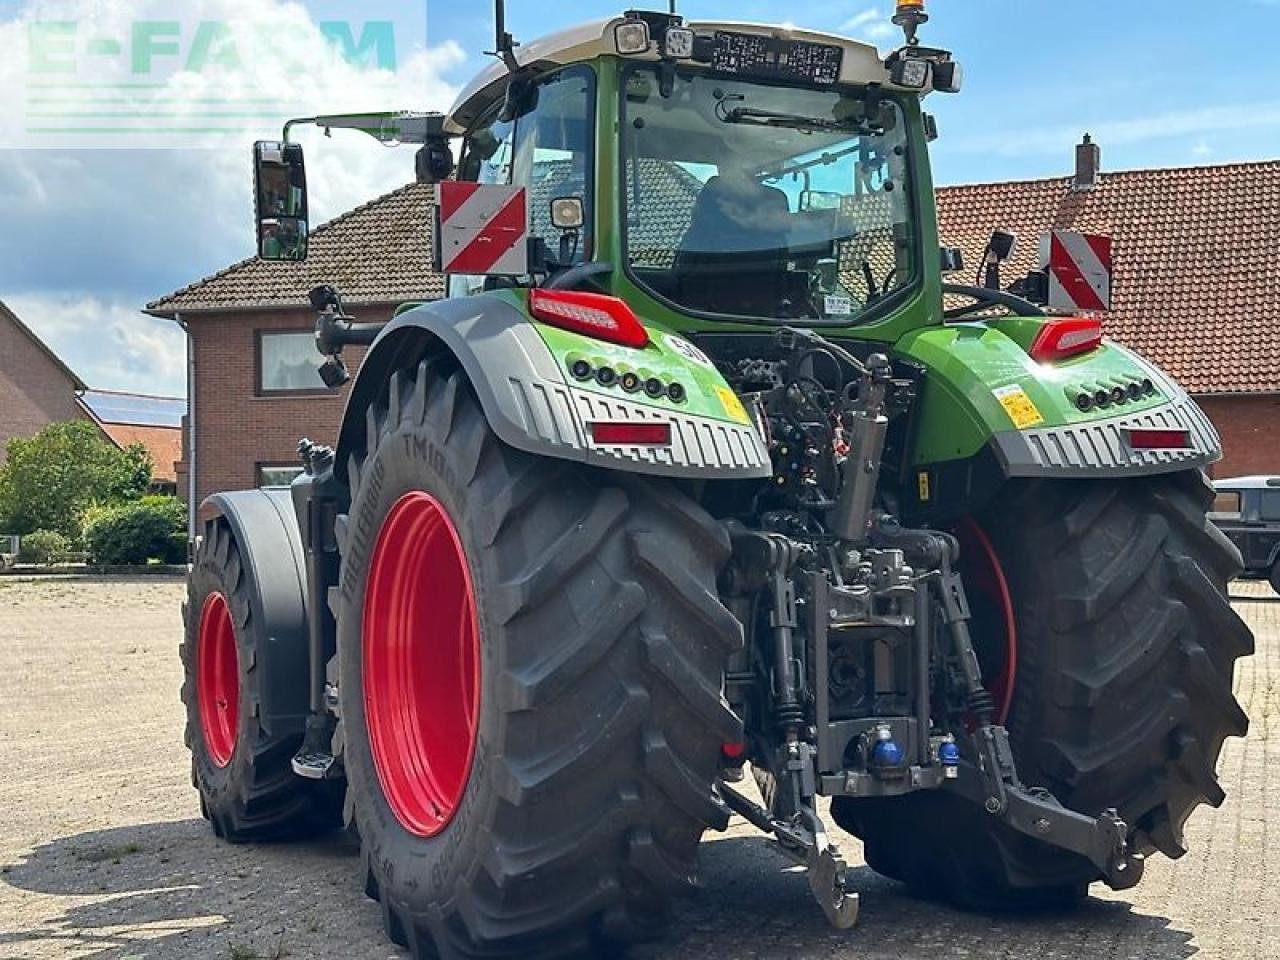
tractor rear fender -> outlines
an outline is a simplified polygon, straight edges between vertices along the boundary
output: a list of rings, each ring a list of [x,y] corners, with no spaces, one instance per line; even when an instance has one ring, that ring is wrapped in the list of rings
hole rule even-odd
[[[289,489],[265,490],[260,489],[214,494],[204,502],[201,515],[225,518],[238,545],[244,575],[250,582],[251,612],[258,639],[252,669],[258,672],[260,699],[256,707],[263,727],[271,737],[303,733],[309,710],[309,661],[305,594],[306,586],[305,560],[301,538]]]
[[[1084,355],[1055,363],[1039,363],[1029,355],[1027,345],[1044,319],[1009,318],[982,323],[953,324],[913,331],[896,344],[897,355],[924,368],[925,373],[906,457],[905,494],[907,513],[917,519],[964,514],[993,498],[1005,481],[1016,478],[1073,479],[1116,479],[1202,469],[1222,458],[1220,438],[1207,417],[1179,385],[1144,358],[1110,341]],[[1185,435],[1185,447],[1146,450],[1133,445],[1133,431],[1167,431]]]
[[[682,370],[691,396],[682,404],[630,395],[616,387],[609,389],[573,381],[566,373],[567,358],[583,353],[615,354],[626,349],[565,331],[544,334],[525,313],[516,294],[510,292],[431,302],[396,315],[378,337],[363,361],[345,410],[338,446],[338,476],[345,476],[345,461],[351,450],[364,446],[367,408],[384,394],[387,379],[394,370],[415,364],[433,350],[448,351],[463,368],[495,433],[506,445],[535,454],[631,472],[690,479],[766,478],[772,472],[768,453],[756,429],[709,362],[705,368],[670,348],[671,337],[655,334],[652,346],[629,354],[668,371]],[[597,421],[669,422],[672,443],[654,446],[596,444],[589,425]],[[721,416],[707,415],[713,402]],[[721,384],[728,398],[714,388]]]

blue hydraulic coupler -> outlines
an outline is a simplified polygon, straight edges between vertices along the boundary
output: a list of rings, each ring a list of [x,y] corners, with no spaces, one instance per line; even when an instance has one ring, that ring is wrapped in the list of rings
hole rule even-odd
[[[882,768],[899,767],[903,761],[903,752],[900,746],[892,739],[886,739],[876,742],[872,752],[872,763],[876,766]]]

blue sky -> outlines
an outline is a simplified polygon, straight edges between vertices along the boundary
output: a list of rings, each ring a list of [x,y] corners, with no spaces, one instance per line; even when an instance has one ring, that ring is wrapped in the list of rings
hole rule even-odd
[[[282,118],[315,110],[447,107],[458,87],[488,61],[480,52],[492,46],[491,6],[484,0],[461,3],[429,0],[423,43],[420,6],[402,2],[399,71],[391,78],[342,71],[314,56],[326,69],[300,79],[298,109],[279,117],[245,120],[243,134],[220,146],[195,149],[25,150],[0,136],[0,296],[93,386],[173,393],[183,389],[182,337],[175,327],[140,315],[141,304],[227,266],[252,252],[248,143],[273,134]],[[936,181],[943,184],[1066,175],[1071,168],[1074,145],[1086,130],[1102,145],[1105,170],[1280,158],[1280,92],[1268,81],[1280,28],[1280,0],[1242,0],[1229,6],[1184,0],[1120,3],[1113,0],[930,0],[931,20],[922,39],[954,50],[968,71],[964,94],[929,99],[943,132],[933,154]],[[323,220],[412,177],[412,150],[385,150],[356,134],[322,142],[308,134],[314,218]],[[889,1],[821,0],[805,4],[775,0],[681,0],[680,11],[689,17],[761,20],[847,33],[888,49],[900,42]],[[369,17],[370,5],[338,0],[313,0],[300,7],[277,0],[126,0],[118,5],[150,17],[213,9],[219,17],[266,10],[304,20]],[[509,29],[524,39],[588,18],[615,14],[629,4],[584,0],[563,4],[509,0]],[[23,16],[97,15],[98,0],[0,0],[0,40],[8,50]],[[21,111],[22,81],[10,58],[0,62],[0,117]],[[379,0],[379,15],[401,0]]]
[[[960,96],[930,98],[930,109],[938,116],[943,136],[933,149],[935,179],[942,184],[1057,176],[1069,172],[1073,146],[1087,129],[1102,143],[1106,169],[1191,165],[1280,157],[1280,89],[1267,81],[1280,37],[1280,0],[1244,0],[1230,5],[1188,0],[929,0],[930,23],[922,29],[922,39],[955,51],[967,70],[965,91]],[[901,32],[884,30],[893,2],[868,3],[857,0],[821,0],[800,4],[775,0],[680,0],[679,11],[688,17],[793,22],[798,26],[849,32],[887,49],[899,43]],[[519,39],[586,18],[616,14],[618,4],[591,0],[558,5],[508,0],[509,27]],[[434,1],[428,7],[428,40],[456,39],[465,50],[489,49],[493,32],[487,17],[476,15],[484,0],[465,5]]]

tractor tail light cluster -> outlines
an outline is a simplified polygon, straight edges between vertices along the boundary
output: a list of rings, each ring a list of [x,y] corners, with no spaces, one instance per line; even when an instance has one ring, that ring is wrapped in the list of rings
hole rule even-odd
[[[535,289],[530,292],[529,309],[534,317],[546,323],[598,339],[634,348],[643,348],[650,343],[647,332],[627,303],[616,297],[578,291]]]
[[[1032,358],[1041,363],[1053,363],[1089,352],[1100,346],[1103,338],[1101,321],[1087,318],[1067,318],[1052,320],[1045,324],[1036,337],[1029,351]]]

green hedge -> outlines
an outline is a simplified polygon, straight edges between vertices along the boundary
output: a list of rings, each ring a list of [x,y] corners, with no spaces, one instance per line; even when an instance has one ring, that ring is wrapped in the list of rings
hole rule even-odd
[[[84,539],[91,563],[102,566],[143,565],[153,561],[169,564],[185,564],[187,556],[186,512],[180,501],[173,497],[149,496],[139,500],[105,508],[93,512],[85,526]]]
[[[36,564],[48,566],[66,558],[71,548],[71,542],[67,537],[57,531],[45,530],[38,530],[21,537],[19,545],[18,562],[28,564]]]

